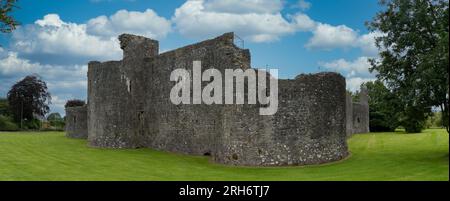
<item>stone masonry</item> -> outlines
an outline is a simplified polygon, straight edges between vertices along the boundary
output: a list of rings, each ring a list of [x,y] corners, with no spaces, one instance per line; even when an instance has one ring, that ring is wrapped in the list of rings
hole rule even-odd
[[[74,138],[87,139],[88,135],[87,124],[87,106],[85,105],[86,106],[70,107],[66,108],[66,123],[65,128],[67,137]]]
[[[122,61],[90,62],[88,70],[88,97],[87,120],[88,140],[89,145],[95,147],[120,148],[135,148],[146,147],[159,150],[198,155],[210,155],[214,161],[225,164],[239,165],[268,166],[319,164],[344,159],[348,154],[346,139],[346,94],[344,77],[336,73],[324,73],[300,75],[293,79],[279,80],[279,105],[277,114],[269,116],[258,115],[261,105],[238,104],[226,105],[173,105],[170,100],[170,90],[176,84],[168,79],[174,69],[183,68],[192,72],[193,61],[202,61],[203,70],[214,67],[224,74],[225,69],[251,69],[249,50],[237,47],[234,43],[234,33],[228,33],[216,38],[163,53],[159,53],[158,41],[123,33],[119,38],[124,57]]]
[[[370,132],[369,127],[369,109],[368,98],[369,100],[367,89],[361,88],[360,93],[359,91],[358,97],[359,101],[355,102],[353,100],[351,94],[347,93],[346,96],[346,128],[347,136],[349,137],[354,134],[362,133],[366,133]]]

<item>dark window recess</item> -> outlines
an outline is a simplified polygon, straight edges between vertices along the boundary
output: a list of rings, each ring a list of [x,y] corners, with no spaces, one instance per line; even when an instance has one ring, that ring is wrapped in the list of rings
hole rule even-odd
[[[138,119],[139,121],[143,121],[144,117],[144,111],[139,111],[138,114]]]

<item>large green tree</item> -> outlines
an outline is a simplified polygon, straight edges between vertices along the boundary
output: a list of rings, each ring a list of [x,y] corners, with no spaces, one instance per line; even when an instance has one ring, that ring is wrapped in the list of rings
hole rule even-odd
[[[369,97],[369,114],[370,124],[369,122],[371,132],[390,132],[394,131],[400,124],[401,104],[397,96],[385,87],[381,81],[377,80],[378,81],[364,83],[363,86],[367,89]]]
[[[48,115],[47,120],[50,121],[62,121],[63,119],[60,114],[56,112],[57,113],[52,113]]]
[[[38,75],[30,75],[13,85],[11,89],[8,93],[8,100],[10,107],[12,113],[16,122],[20,122],[22,119],[26,119],[30,120],[34,119],[35,115],[41,116],[45,116],[49,111],[49,106],[48,106],[51,102],[51,96],[48,91],[46,83],[39,78]]]
[[[19,23],[15,20],[11,14],[11,13],[15,7],[16,9],[17,0],[0,0],[0,32],[10,32],[14,30]]]
[[[371,59],[372,71],[378,72],[378,78],[386,83],[387,87],[400,97],[403,108],[403,120],[406,130],[413,132],[418,131],[433,107],[440,108],[443,112],[443,121],[448,133],[449,101],[449,25],[448,21],[449,13],[449,5],[448,0],[381,0],[380,3],[385,9],[377,14],[373,21],[367,24],[371,31],[383,33],[376,40],[376,44],[380,50],[380,59]]]
[[[0,115],[6,116],[10,116],[10,109],[8,101],[6,98],[0,98]]]

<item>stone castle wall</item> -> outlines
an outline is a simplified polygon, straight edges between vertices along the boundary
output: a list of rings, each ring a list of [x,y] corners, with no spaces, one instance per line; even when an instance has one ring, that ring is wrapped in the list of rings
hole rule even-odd
[[[222,163],[240,165],[296,165],[317,164],[339,160],[348,155],[345,132],[345,80],[341,75],[334,73],[320,73],[313,75],[302,75],[293,80],[279,80],[279,108],[277,114],[270,116],[261,116],[258,112],[260,105],[247,105],[241,106],[237,105],[229,106],[225,112],[226,122],[224,133],[220,135],[219,146],[215,155],[215,160]]]
[[[207,105],[203,104],[175,105],[170,102],[170,91],[175,84],[168,79],[174,69],[184,68],[192,72],[193,61],[202,61],[202,71],[212,67],[224,73],[225,69],[251,69],[249,49],[241,49],[234,45],[234,34],[228,33],[216,38],[160,54],[157,41],[131,35],[120,35],[121,46],[124,51],[123,61],[90,62],[88,73],[88,110],[87,114],[89,135],[88,140],[89,144],[96,147],[127,148],[149,147],[154,149],[198,155],[211,155],[216,162],[237,165],[297,165],[316,164],[339,160],[347,156],[346,131],[346,111],[345,80],[341,75],[334,73],[321,73],[313,75],[302,75],[292,80],[279,80],[279,105],[278,112],[271,116],[258,115],[261,105],[224,105]]]
[[[66,123],[65,128],[66,132],[66,136],[72,138],[86,139],[88,136],[87,121],[87,106],[85,105],[86,106],[70,107],[66,108]]]
[[[347,136],[349,137],[354,134],[363,133],[370,133],[369,124],[369,113],[368,94],[366,89],[362,88],[358,95],[359,100],[356,102],[353,101],[351,94],[347,93],[346,102],[346,128]]]

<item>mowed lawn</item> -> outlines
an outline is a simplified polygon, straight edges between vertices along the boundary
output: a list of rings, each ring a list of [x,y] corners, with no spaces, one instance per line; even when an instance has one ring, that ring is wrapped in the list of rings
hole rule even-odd
[[[88,147],[86,141],[66,138],[63,132],[30,132],[10,133],[0,132],[0,180],[145,180],[280,180],[414,180],[449,180],[449,137],[445,130],[439,129],[430,129],[421,134],[404,134],[400,132],[392,133],[362,134],[356,135],[349,139],[349,147],[352,154],[348,159],[330,164],[304,167],[237,167],[216,164],[212,162],[205,156],[191,156],[144,149],[123,150],[101,149]]]

